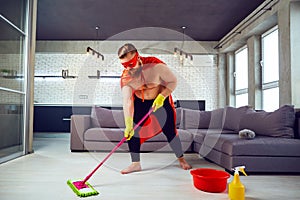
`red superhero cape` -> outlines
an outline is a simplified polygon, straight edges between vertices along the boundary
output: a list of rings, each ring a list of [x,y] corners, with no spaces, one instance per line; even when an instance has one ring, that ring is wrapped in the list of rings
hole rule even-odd
[[[140,144],[144,143],[147,140],[153,137],[162,132],[162,128],[159,123],[158,120],[155,115],[151,114],[146,120],[139,132],[140,142]],[[169,97],[169,102],[173,109],[174,117],[173,122],[174,120],[174,131],[177,136],[178,133],[176,127],[176,112],[175,108],[171,95]],[[162,109],[161,107],[160,109]]]

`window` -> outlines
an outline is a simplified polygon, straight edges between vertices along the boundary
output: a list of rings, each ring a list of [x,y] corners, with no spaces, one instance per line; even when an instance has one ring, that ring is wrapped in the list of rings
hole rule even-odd
[[[273,111],[279,107],[279,72],[278,39],[278,27],[276,26],[262,35],[262,59],[261,63],[262,69],[262,89],[263,109],[267,111]]]
[[[248,51],[247,47],[244,47],[235,52],[235,71],[234,75],[235,81],[235,106],[238,107],[245,105],[248,105]]]

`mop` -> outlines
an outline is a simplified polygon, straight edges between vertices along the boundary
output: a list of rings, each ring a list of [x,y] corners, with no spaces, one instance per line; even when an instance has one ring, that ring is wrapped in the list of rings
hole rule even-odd
[[[103,160],[87,177],[83,180],[68,180],[67,183],[70,187],[78,196],[82,197],[86,197],[99,194],[99,192],[97,191],[87,182],[91,177],[104,163],[127,139],[125,136],[112,150]],[[134,126],[133,130],[136,130],[141,123],[152,113],[153,109],[152,107],[147,114]]]

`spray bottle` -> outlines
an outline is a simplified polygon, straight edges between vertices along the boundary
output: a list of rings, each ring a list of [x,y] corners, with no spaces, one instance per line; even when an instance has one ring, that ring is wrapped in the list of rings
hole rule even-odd
[[[244,200],[245,198],[245,187],[241,182],[239,176],[239,172],[242,172],[246,177],[247,175],[244,170],[245,168],[245,166],[239,166],[234,168],[233,167],[234,172],[234,176],[233,180],[229,184],[228,192],[229,198],[231,200]]]

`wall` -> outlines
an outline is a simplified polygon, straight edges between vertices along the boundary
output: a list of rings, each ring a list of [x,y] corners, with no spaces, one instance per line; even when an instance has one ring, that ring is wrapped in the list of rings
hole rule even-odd
[[[263,4],[256,9],[253,13],[247,17],[239,24],[220,40],[217,46],[219,49],[219,56],[226,57],[227,62],[222,63],[219,67],[227,69],[227,74],[223,73],[219,74],[220,82],[227,82],[226,92],[227,100],[225,104],[235,106],[234,93],[234,87],[232,74],[234,65],[233,52],[247,44],[248,50],[251,54],[249,60],[248,69],[249,67],[248,100],[250,105],[257,109],[261,109],[261,103],[262,93],[260,84],[261,78],[259,63],[261,56],[261,52],[258,51],[260,44],[260,35],[278,24],[279,36],[279,105],[291,104],[298,108],[300,107],[300,94],[299,85],[300,81],[299,74],[299,61],[300,57],[298,56],[300,47],[299,36],[300,28],[299,24],[300,20],[299,16],[300,4],[300,0],[280,0],[278,1],[266,0]],[[221,99],[225,97],[220,97]]]
[[[119,42],[106,42],[98,46],[92,41],[82,41],[70,42],[64,41],[60,42],[54,41],[39,41],[37,44],[37,50],[35,60],[35,76],[44,75],[50,75],[61,76],[63,70],[69,69],[69,76],[79,76],[73,79],[72,78],[64,79],[60,77],[50,78],[45,78],[35,77],[34,95],[35,103],[46,104],[73,104],[122,105],[119,78],[109,78],[91,79],[87,76],[96,76],[97,70],[100,70],[100,75],[108,75],[119,76],[123,70],[116,55],[117,48],[122,44]],[[173,94],[174,100],[180,99],[189,100],[206,100],[206,108],[209,110],[218,107],[218,69],[216,65],[216,55],[212,47],[215,43],[205,43],[202,45],[189,43],[189,52],[198,52],[193,54],[193,63],[186,59],[182,64],[178,57],[174,57],[172,50],[178,44],[172,45],[169,41],[162,46],[161,42],[135,42],[142,56],[156,56],[165,62],[177,76],[178,80],[178,86]],[[104,60],[95,57],[84,52],[88,45],[96,49],[104,55]],[[103,53],[100,49],[104,49]]]

